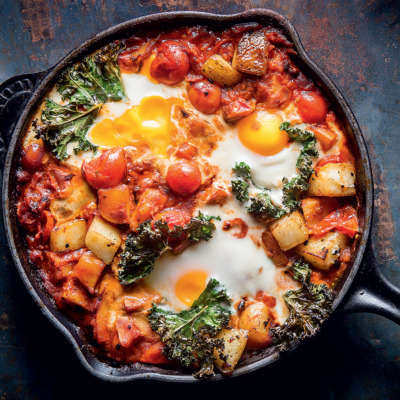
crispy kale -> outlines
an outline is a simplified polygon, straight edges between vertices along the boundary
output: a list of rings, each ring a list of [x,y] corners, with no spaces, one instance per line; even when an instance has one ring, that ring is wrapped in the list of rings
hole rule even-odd
[[[283,205],[288,208],[290,212],[295,211],[299,206],[298,196],[300,192],[308,189],[308,181],[313,171],[311,157],[318,157],[318,152],[315,147],[316,139],[313,133],[308,131],[303,131],[299,128],[291,128],[289,122],[283,122],[280,126],[281,130],[285,131],[292,140],[303,143],[303,147],[297,160],[296,166],[300,173],[301,174],[293,178],[290,181],[286,180],[283,189]]]
[[[267,214],[272,218],[277,219],[285,215],[286,211],[280,207],[274,206],[272,202],[268,193],[264,191],[264,192],[258,194],[250,199],[250,205],[246,208],[249,213],[258,215]]]
[[[246,207],[248,212],[255,215],[268,215],[273,218],[276,219],[286,214],[285,210],[275,206],[273,204],[268,193],[268,189],[262,188],[256,185],[252,179],[250,166],[244,162],[234,164],[236,165],[232,170],[238,178],[231,180],[231,184],[232,192],[236,195],[236,199],[242,202],[250,200],[250,205]],[[254,196],[250,196],[249,193],[250,185],[261,192]]]
[[[87,56],[80,62],[75,64],[64,71],[57,85],[57,89],[62,96],[62,99],[74,104],[84,106],[90,106],[94,104],[99,104],[116,101],[125,100],[126,96],[122,82],[117,60],[118,56],[125,47],[121,42],[117,42],[104,47],[97,53],[93,56]]]
[[[120,74],[117,57],[124,48],[123,43],[117,42],[104,47],[94,56],[87,56],[80,62],[70,67],[64,71],[57,85],[57,89],[60,93],[65,104],[58,104],[47,98],[41,116],[41,125],[35,120],[33,124],[37,138],[41,138],[53,148],[53,152],[58,160],[66,160],[70,155],[67,150],[67,145],[72,142],[75,155],[81,151],[96,150],[95,146],[86,139],[86,133],[105,102],[124,100],[126,97]]]
[[[85,111],[78,110],[74,104],[60,105],[48,98],[45,103],[45,107],[42,112],[41,119],[44,125],[38,125],[36,120],[33,124],[36,132],[36,137],[41,137],[47,143],[53,147],[53,152],[58,160],[64,160],[69,157],[66,146],[70,143],[74,143],[74,149],[75,155],[80,151],[96,150],[97,146],[94,145],[85,138],[89,128],[98,114],[100,109],[100,105],[95,105],[91,108]]]
[[[119,278],[122,284],[127,285],[134,283],[150,274],[154,267],[155,262],[163,253],[172,249],[170,244],[171,240],[188,240],[191,242],[197,242],[201,240],[207,241],[212,238],[212,231],[216,228],[211,219],[219,219],[219,217],[208,216],[200,212],[197,217],[192,217],[188,224],[184,226],[175,226],[171,230],[166,222],[161,220],[154,221],[149,220],[140,225],[136,233],[129,234],[126,240],[124,249],[119,262]]]
[[[289,310],[289,316],[283,325],[270,329],[275,342],[280,350],[287,350],[290,345],[290,341],[303,339],[314,335],[319,329],[321,325],[328,317],[332,311],[331,307],[333,299],[332,291],[324,284],[317,285],[310,282],[311,274],[311,270],[308,264],[300,260],[286,266],[293,274],[294,279],[304,284],[300,289],[287,291],[283,297],[285,303]]]
[[[211,279],[203,292],[190,308],[176,313],[165,310],[155,305],[149,310],[149,321],[152,329],[160,334],[162,340],[166,345],[164,353],[169,359],[178,360],[183,366],[188,367],[198,362],[199,364],[199,371],[194,374],[199,378],[208,377],[214,374],[214,350],[223,351],[223,340],[216,337],[222,329],[228,326],[230,314],[229,308],[230,300],[225,289],[218,289],[219,283],[216,279]]]

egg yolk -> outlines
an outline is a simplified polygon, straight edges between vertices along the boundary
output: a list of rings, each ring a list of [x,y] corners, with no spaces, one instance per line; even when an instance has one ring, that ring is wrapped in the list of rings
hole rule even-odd
[[[152,54],[144,60],[141,68],[139,72],[141,74],[147,77],[150,81],[154,83],[159,84],[159,81],[152,77],[150,73],[150,67],[152,63],[156,56],[156,54]]]
[[[199,296],[204,290],[206,286],[206,281],[209,275],[204,271],[198,270],[189,272],[181,276],[176,283],[175,288],[175,295],[181,302],[190,307],[193,303]]]
[[[172,136],[176,129],[174,124],[171,119],[172,108],[175,104],[180,103],[180,99],[172,98],[166,99],[160,96],[150,96],[142,99],[139,105],[127,110],[120,116],[114,119],[106,118],[94,126],[90,134],[91,142],[102,147],[133,146],[143,144],[148,145],[151,151],[156,154],[164,157]]]
[[[287,145],[289,138],[286,132],[280,130],[279,128],[282,122],[281,116],[270,113],[266,111],[260,110],[254,112],[241,120],[238,125],[238,129],[239,139],[244,146],[250,150],[261,155],[270,156],[278,153]]]

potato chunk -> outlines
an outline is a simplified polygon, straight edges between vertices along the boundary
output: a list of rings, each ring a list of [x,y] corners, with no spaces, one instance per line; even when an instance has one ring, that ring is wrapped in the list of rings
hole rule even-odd
[[[307,242],[296,247],[295,251],[300,256],[304,258],[304,260],[309,262],[316,268],[320,270],[329,270],[332,265],[339,259],[340,253],[348,244],[348,240],[347,236],[336,231],[327,233],[325,236],[320,237],[314,236],[310,236]]]
[[[99,210],[102,217],[107,220],[113,223],[118,224],[128,224],[130,221],[130,214],[133,203],[132,202],[130,192],[128,186],[123,184],[123,185],[108,189],[102,189],[98,190],[99,206]]]
[[[349,163],[329,163],[319,168],[317,173],[312,174],[309,181],[310,186],[307,193],[311,196],[319,196],[334,197],[351,196],[356,194],[355,182],[356,174],[354,166]]]
[[[245,308],[239,317],[239,328],[248,331],[248,336],[247,347],[250,349],[258,349],[266,347],[270,343],[271,339],[269,334],[270,322],[269,324],[270,316],[269,308],[263,302],[256,302]]]
[[[89,203],[96,200],[94,193],[86,182],[76,187],[68,198],[64,199],[56,199],[51,202],[50,208],[52,215],[56,218],[57,224],[61,224],[67,221],[75,218],[79,215],[82,208]]]
[[[100,219],[99,217],[95,217],[87,233],[85,240],[86,247],[93,253],[101,260],[106,264],[110,264],[121,243],[120,233],[118,229]]]
[[[242,78],[242,74],[233,68],[221,55],[215,54],[208,59],[202,66],[202,72],[205,77],[211,80],[219,85],[223,87],[227,87],[232,86],[240,82]]]
[[[90,252],[86,252],[79,260],[75,266],[73,270],[73,274],[87,289],[92,295],[95,291],[95,288],[105,266],[105,264],[93,254]]]
[[[223,355],[226,361],[222,360],[218,351],[214,349],[214,356],[216,359],[214,362],[216,367],[225,375],[230,375],[239,361],[245,349],[248,337],[247,335],[247,331],[242,329],[224,329],[218,336],[218,338],[223,340],[224,344],[224,348]]]
[[[285,216],[275,221],[270,224],[270,228],[273,235],[277,241],[282,250],[286,251],[300,244],[307,240],[309,233],[305,220],[303,216],[299,211],[296,211],[291,214]]]
[[[258,31],[254,32],[248,32],[243,35],[239,42],[233,58],[232,64],[235,69],[241,72],[259,76],[262,76],[266,74],[268,63],[268,49],[269,45],[267,39],[262,31]]]
[[[87,230],[87,225],[85,220],[81,219],[75,219],[75,220],[66,222],[53,229],[50,236],[50,249],[53,251],[72,251],[77,250],[85,246],[85,238]]]

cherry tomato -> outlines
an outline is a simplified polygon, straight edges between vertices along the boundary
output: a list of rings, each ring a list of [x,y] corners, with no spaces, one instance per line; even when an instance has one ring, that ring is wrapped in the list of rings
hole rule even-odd
[[[22,164],[25,169],[33,171],[38,169],[42,164],[43,159],[44,155],[44,149],[41,145],[37,144],[30,144],[25,150],[21,159]]]
[[[180,158],[184,158],[185,159],[190,160],[194,158],[198,155],[198,151],[197,147],[193,145],[188,143],[185,143],[180,145],[176,153],[176,156]]]
[[[100,156],[88,162],[84,162],[82,166],[82,172],[89,184],[96,189],[109,188],[120,184],[124,178],[126,170],[126,163],[123,151],[121,148],[117,147],[106,151]]]
[[[321,122],[325,121],[328,111],[326,103],[322,96],[319,95],[314,92],[305,91],[301,92],[297,107],[298,107],[298,111],[303,121],[307,123],[314,123]]]
[[[201,173],[198,167],[195,163],[187,161],[180,161],[171,165],[168,169],[166,178],[168,184],[172,191],[180,195],[185,196],[189,195],[197,191],[200,186],[201,182]]]
[[[195,108],[202,112],[206,114],[212,114],[216,112],[219,108],[221,103],[221,91],[220,87],[207,81],[202,81],[192,84],[188,91],[188,98]]]
[[[169,85],[173,85],[178,83],[183,80],[189,71],[189,58],[187,54],[179,43],[175,41],[166,41],[157,49],[157,54],[150,67],[150,72],[151,76],[160,82]]]
[[[189,223],[191,218],[190,214],[184,211],[172,210],[168,210],[170,211],[165,211],[161,212],[154,216],[154,220],[161,220],[167,222],[170,229],[173,230],[175,226],[179,226],[183,227]]]

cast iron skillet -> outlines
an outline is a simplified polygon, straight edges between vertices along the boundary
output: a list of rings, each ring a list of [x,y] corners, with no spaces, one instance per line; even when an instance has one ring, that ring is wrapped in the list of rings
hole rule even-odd
[[[28,262],[24,242],[24,235],[17,222],[16,211],[15,172],[22,138],[28,123],[49,88],[54,85],[61,70],[93,51],[113,40],[128,37],[139,30],[164,29],[185,25],[205,24],[210,26],[223,27],[238,23],[255,22],[278,28],[292,42],[297,53],[296,62],[302,70],[318,84],[343,123],[351,144],[356,160],[361,207],[360,211],[361,237],[351,263],[336,290],[336,296],[333,306],[335,313],[360,311],[380,314],[400,324],[400,295],[400,291],[382,276],[376,264],[369,237],[373,212],[373,185],[368,153],[364,139],[353,114],[341,94],[331,81],[310,59],[306,53],[294,28],[287,19],[273,11],[262,9],[256,9],[233,15],[221,15],[198,12],[174,12],[155,14],[131,20],[113,27],[95,36],[80,46],[49,70],[40,73],[23,75],[11,78],[0,86],[0,159],[3,166],[3,186],[2,191],[4,220],[9,247],[16,266],[28,290],[42,311],[69,340],[82,364],[94,375],[106,381],[121,382],[142,378],[178,382],[191,382],[195,380],[189,371],[174,370],[170,368],[140,364],[122,367],[103,359],[96,357],[79,330],[55,305],[45,290],[35,268]],[[248,355],[240,362],[233,375],[238,376],[258,369],[274,362],[280,358],[280,354],[272,347],[258,354]],[[297,348],[300,343],[293,343],[290,352]],[[211,379],[216,380],[223,378],[218,375]]]

